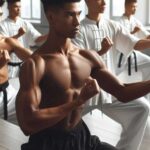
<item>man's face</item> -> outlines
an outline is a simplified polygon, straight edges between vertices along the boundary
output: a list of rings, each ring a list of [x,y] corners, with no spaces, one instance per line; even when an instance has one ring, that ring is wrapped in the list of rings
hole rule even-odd
[[[127,4],[125,8],[127,10],[125,11],[129,13],[127,14],[134,15],[135,14],[137,7],[137,2],[135,2]]]
[[[85,0],[89,10],[92,14],[92,12],[95,13],[104,13],[106,7],[106,3],[105,0]]]
[[[52,12],[51,19],[48,21],[50,21],[50,25],[54,26],[53,27],[53,28],[58,35],[66,38],[74,38],[75,36],[79,31],[79,19],[81,11],[80,8],[80,3],[78,2],[75,2],[71,3],[66,3],[63,8],[58,9],[58,11],[56,12]]]
[[[16,17],[16,16],[20,16],[21,12],[21,3],[20,2],[16,2],[8,5],[9,14]]]

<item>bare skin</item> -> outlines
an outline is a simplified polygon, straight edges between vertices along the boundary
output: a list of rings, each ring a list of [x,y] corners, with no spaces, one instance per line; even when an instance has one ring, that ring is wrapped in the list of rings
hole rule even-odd
[[[101,45],[102,46],[101,50],[98,51],[98,54],[101,56],[109,51],[109,50],[112,46],[113,44],[112,40],[108,37],[106,37],[102,40]]]
[[[130,84],[124,84],[121,82],[109,72],[101,60],[98,54],[94,51],[81,50],[72,44],[70,38],[74,37],[78,31],[79,27],[79,14],[80,16],[79,3],[66,3],[62,9],[58,9],[56,14],[54,10],[48,10],[47,15],[48,20],[50,25],[52,24],[48,39],[45,44],[30,57],[23,65],[21,69],[20,78],[21,87],[17,96],[16,105],[16,109],[18,121],[21,128],[23,132],[27,135],[31,135],[47,128],[55,129],[70,130],[74,128],[78,123],[81,119],[81,113],[84,106],[88,99],[92,97],[100,91],[97,84],[106,91],[116,97],[123,102],[127,102],[144,95],[150,91],[150,81]]]
[[[8,80],[8,75],[7,62],[10,60],[9,55],[10,53],[14,52],[20,59],[24,61],[25,60],[32,54],[32,51],[23,47],[18,40],[17,40],[13,38],[7,38],[1,35],[0,36],[0,49],[2,49],[0,53],[0,59],[1,63],[0,68],[0,84],[2,84]]]

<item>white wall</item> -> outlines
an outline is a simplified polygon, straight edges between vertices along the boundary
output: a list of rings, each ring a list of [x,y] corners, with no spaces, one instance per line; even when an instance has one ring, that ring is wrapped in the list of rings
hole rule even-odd
[[[145,20],[148,18],[148,5],[147,4],[149,0],[138,0],[138,6],[137,11],[135,16],[145,25],[146,25],[149,23]]]
[[[145,25],[147,26],[148,25],[148,21],[146,20],[150,14],[148,14],[148,1],[149,1],[150,4],[150,0],[142,0],[138,0],[138,6],[137,11],[135,16]],[[41,24],[34,24],[35,27],[42,33],[43,33],[43,34],[48,32],[48,25],[47,20],[44,14],[43,8],[41,5],[42,9],[42,13]],[[106,10],[105,12],[105,16],[108,17],[110,16],[111,18],[112,5],[112,1],[116,1],[117,2],[116,0],[105,0],[107,4]],[[81,20],[87,12],[86,8],[87,7],[83,5],[85,5],[84,0],[82,0],[81,3],[82,8],[83,10],[82,9]],[[7,5],[5,4],[4,8],[3,6],[4,13],[4,17],[7,17]]]

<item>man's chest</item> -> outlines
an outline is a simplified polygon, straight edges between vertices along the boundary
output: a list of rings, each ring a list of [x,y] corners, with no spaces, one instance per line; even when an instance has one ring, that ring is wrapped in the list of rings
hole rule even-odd
[[[47,81],[51,83],[53,83],[53,85],[57,85],[58,87],[65,88],[76,87],[80,87],[83,83],[85,80],[85,79],[89,77],[91,73],[91,67],[88,61],[82,57],[78,56],[74,56],[72,57],[66,58],[66,56],[62,56],[64,57],[59,57],[46,62],[46,76],[48,80]]]

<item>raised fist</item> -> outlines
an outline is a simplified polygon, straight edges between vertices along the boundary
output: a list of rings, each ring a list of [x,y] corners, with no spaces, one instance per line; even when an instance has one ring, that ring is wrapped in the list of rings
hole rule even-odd
[[[84,85],[81,90],[80,94],[78,98],[79,105],[82,105],[83,104],[88,100],[100,92],[100,88],[96,80],[90,77],[90,78],[87,79]]]

